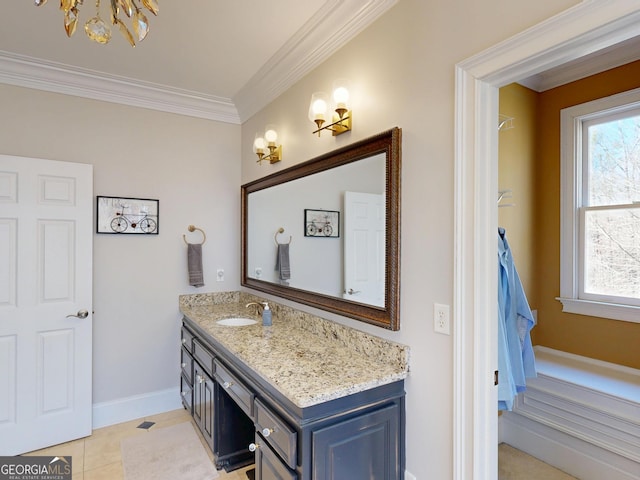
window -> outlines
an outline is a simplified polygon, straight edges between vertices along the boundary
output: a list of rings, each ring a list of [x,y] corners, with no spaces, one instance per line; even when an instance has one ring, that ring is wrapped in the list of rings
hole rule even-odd
[[[565,109],[561,113],[562,158],[561,229],[561,301],[565,312],[577,313],[640,323],[640,89]]]

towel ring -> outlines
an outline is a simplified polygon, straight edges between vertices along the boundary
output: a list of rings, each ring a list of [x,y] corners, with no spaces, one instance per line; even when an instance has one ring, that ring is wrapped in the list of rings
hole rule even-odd
[[[280,244],[277,239],[278,234],[283,233],[284,233],[284,228],[280,227],[277,231],[274,236],[274,240],[277,246],[278,245]],[[290,244],[292,240],[292,236],[290,234],[289,242],[286,243],[289,244]]]
[[[197,230],[201,232],[203,236],[203,241],[199,244],[203,245],[206,241],[206,236],[205,232],[201,229],[193,225],[189,225],[188,227],[188,231],[191,232],[193,232]],[[187,242],[186,236],[187,235],[183,234],[183,239],[184,241],[188,246],[189,242]]]

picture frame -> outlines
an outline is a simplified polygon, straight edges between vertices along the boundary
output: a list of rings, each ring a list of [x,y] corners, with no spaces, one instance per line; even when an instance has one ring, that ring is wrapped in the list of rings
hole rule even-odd
[[[304,209],[304,236],[307,237],[334,238],[340,238],[340,212],[338,211],[310,209]]]
[[[129,234],[158,235],[159,231],[159,200],[155,199],[132,198],[126,197],[104,196],[96,196],[96,233],[111,234]]]

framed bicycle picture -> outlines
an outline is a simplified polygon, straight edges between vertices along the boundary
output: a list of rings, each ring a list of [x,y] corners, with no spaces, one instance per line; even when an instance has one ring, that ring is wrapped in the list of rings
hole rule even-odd
[[[159,200],[103,196],[97,196],[96,233],[121,234],[136,234],[157,235],[159,231]]]
[[[339,233],[340,227],[340,213],[336,211],[304,209],[304,236],[309,237],[337,238],[341,235]]]

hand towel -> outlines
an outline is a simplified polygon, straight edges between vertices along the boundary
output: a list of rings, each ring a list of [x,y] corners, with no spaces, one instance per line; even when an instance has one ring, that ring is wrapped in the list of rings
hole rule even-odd
[[[190,244],[189,242],[187,251],[188,261],[188,268],[189,284],[195,287],[200,287],[204,286],[202,260],[202,244]]]
[[[289,243],[285,244],[278,244],[275,269],[278,273],[280,280],[289,280],[291,275],[290,268],[289,247]]]

